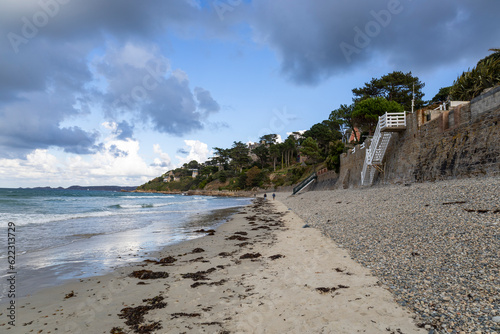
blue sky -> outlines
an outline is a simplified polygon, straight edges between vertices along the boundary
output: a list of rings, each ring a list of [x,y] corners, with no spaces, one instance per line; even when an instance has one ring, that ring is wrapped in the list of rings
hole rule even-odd
[[[499,47],[500,31],[497,15],[500,10],[500,2],[493,0],[475,1],[461,0],[423,1],[401,0],[314,1],[294,0],[135,1],[131,0],[0,0],[0,187],[95,185],[137,185],[193,159],[203,161],[211,156],[213,147],[231,147],[233,141],[255,141],[262,135],[275,132],[285,138],[287,132],[307,129],[327,118],[331,110],[351,102],[353,89],[376,77],[395,71],[411,72],[425,82],[425,99],[431,99],[441,87],[451,85],[458,75],[489,54],[488,48]]]

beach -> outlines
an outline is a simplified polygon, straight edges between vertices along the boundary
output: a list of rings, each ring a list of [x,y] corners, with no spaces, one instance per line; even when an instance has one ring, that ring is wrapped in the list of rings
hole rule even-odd
[[[277,193],[279,199],[300,216],[310,225],[316,228],[350,254],[355,261],[370,269],[392,293],[398,303],[416,313],[419,318],[418,322],[432,333],[500,333],[500,177],[484,177],[422,183],[413,183],[371,188],[305,192],[294,196],[284,193]]]
[[[15,247],[15,258],[8,258],[7,247],[0,249],[0,262],[11,265],[8,261],[12,262],[12,269],[0,273],[0,306],[9,299],[7,282],[8,272],[16,272],[15,294],[17,298],[33,294],[41,289],[62,284],[69,280],[80,279],[110,273],[117,267],[140,261],[145,256],[166,246],[202,236],[194,230],[215,228],[222,223],[238,208],[251,202],[251,198],[240,198],[129,193],[108,191],[92,191],[65,189],[0,189],[0,229],[7,232],[9,222],[12,227],[10,244]]]
[[[157,254],[152,254],[142,263],[120,268],[111,274],[83,279],[43,290],[31,296],[16,300],[15,327],[8,324],[7,312],[1,315],[0,330],[11,333],[295,333],[426,333],[417,327],[416,315],[394,301],[394,297],[373,273],[351,259],[347,250],[339,247],[317,229],[305,227],[305,221],[280,202],[258,198],[250,205],[243,208],[215,231],[202,231],[206,236],[167,247]]]

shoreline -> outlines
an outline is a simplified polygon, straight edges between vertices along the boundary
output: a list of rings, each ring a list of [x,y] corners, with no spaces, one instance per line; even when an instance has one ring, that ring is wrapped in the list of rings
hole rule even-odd
[[[144,333],[201,332],[240,333],[302,333],[306,332],[349,333],[360,329],[372,333],[387,333],[387,328],[396,333],[398,329],[406,333],[424,333],[415,326],[414,315],[394,302],[391,294],[377,283],[378,279],[367,269],[352,261],[345,250],[337,248],[335,244],[315,229],[303,228],[305,222],[279,202],[260,198],[242,209],[228,222],[223,224],[211,235],[167,247],[155,257],[139,265],[123,268],[111,274],[87,279],[44,290],[30,297],[18,300],[16,327],[10,327],[0,320],[0,327],[14,333],[36,332],[107,333],[132,333],[135,329]]]
[[[155,193],[171,195],[176,195],[199,196],[204,196],[227,197],[246,197],[251,198],[256,197],[254,196],[260,192],[254,191],[240,191],[242,190],[237,191],[221,190],[222,191],[216,190],[199,190],[177,191],[167,191],[145,190],[134,190],[127,192],[136,193]]]
[[[17,271],[17,275],[16,294],[18,298],[22,298],[33,295],[42,290],[93,277],[106,275],[122,268],[136,265],[143,260],[161,252],[164,248],[198,238],[203,237],[203,233],[194,231],[205,229],[209,229],[216,228],[226,222],[239,210],[241,206],[218,209],[215,209],[194,215],[189,218],[183,223],[183,227],[189,231],[180,232],[180,234],[171,234],[171,240],[167,241],[162,245],[149,249],[140,248],[136,253],[122,254],[116,258],[110,258],[106,261],[107,265],[87,265],[83,267],[91,271],[82,271],[81,263],[73,264],[69,258],[67,262],[61,264],[59,263],[37,269],[23,268]],[[0,299],[0,307],[10,302],[6,294],[4,298]],[[108,237],[113,236],[119,238],[128,231],[105,235]],[[59,246],[59,248],[71,247],[71,244]],[[176,240],[178,235],[182,240]],[[93,262],[89,258],[88,262]],[[19,262],[20,256],[17,257]]]

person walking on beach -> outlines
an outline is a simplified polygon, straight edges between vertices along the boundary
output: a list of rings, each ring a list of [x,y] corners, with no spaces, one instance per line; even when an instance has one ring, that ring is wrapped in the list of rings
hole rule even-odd
[[[273,200],[275,200],[275,195],[276,197],[275,193],[272,194]]]
[[[265,198],[263,199],[267,199],[267,194],[265,193],[263,197]]]

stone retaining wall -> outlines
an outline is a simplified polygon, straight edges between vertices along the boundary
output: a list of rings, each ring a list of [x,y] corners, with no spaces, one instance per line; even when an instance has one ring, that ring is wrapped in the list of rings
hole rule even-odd
[[[399,133],[394,133],[386,153],[384,169],[384,173],[377,173],[374,184],[386,184],[431,181],[454,178],[471,177],[479,175],[500,175],[500,123],[500,86],[480,96],[469,103],[458,106],[450,111],[446,111],[431,121],[419,126],[418,119],[422,117],[421,113],[407,114],[407,129]],[[336,189],[359,187],[366,150],[362,149],[357,145],[354,153],[350,152],[341,156],[341,166],[338,180],[335,186]]]

